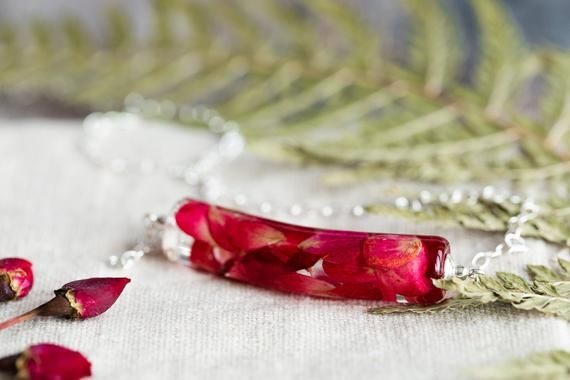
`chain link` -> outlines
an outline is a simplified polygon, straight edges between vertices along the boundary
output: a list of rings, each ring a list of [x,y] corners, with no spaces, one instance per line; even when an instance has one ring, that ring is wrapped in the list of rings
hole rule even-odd
[[[160,250],[162,234],[166,224],[166,217],[150,213],[145,215],[143,219],[144,231],[142,238],[130,249],[119,255],[114,255],[109,257],[107,262],[110,267],[127,269],[143,258],[146,254]]]
[[[245,149],[245,139],[241,132],[238,124],[232,121],[224,119],[215,110],[202,106],[176,108],[175,104],[168,102],[162,102],[146,99],[138,95],[132,94],[125,101],[125,112],[92,113],[86,117],[83,124],[84,132],[80,147],[82,152],[90,161],[99,166],[117,173],[133,172],[148,173],[161,171],[172,177],[197,187],[200,192],[208,188],[208,181],[213,170],[222,163],[231,161],[238,157]],[[181,165],[165,165],[145,156],[135,160],[129,160],[122,156],[106,157],[103,153],[103,146],[113,134],[121,131],[132,133],[139,129],[146,119],[153,118],[164,119],[186,123],[196,122],[205,124],[208,129],[217,139],[212,148],[195,160]]]
[[[303,215],[319,215],[325,217],[332,217],[344,213],[358,218],[366,214],[365,207],[357,203],[351,207],[337,206],[331,204],[313,205],[305,203],[296,203],[289,205],[263,199],[255,201],[250,199],[244,194],[227,192],[228,187],[220,177],[214,175],[215,169],[223,163],[232,161],[241,155],[245,147],[245,139],[237,123],[224,118],[215,110],[202,106],[184,106],[177,108],[173,103],[166,101],[159,102],[151,99],[147,99],[137,94],[130,94],[125,100],[125,112],[92,113],[83,122],[84,132],[80,147],[82,152],[89,161],[102,168],[119,174],[136,172],[144,174],[162,172],[174,179],[184,181],[195,189],[199,198],[212,202],[223,203],[241,208],[245,207],[263,214],[283,214],[297,217]],[[128,132],[136,132],[145,121],[152,118],[187,123],[198,122],[206,125],[208,129],[217,139],[216,143],[195,161],[183,164],[164,165],[147,157],[142,157],[135,160],[129,160],[121,156],[109,157],[104,154],[104,146],[114,134],[121,131]]]
[[[82,151],[89,160],[98,165],[115,172],[137,171],[147,173],[161,169],[169,176],[195,186],[200,197],[209,201],[221,201],[224,197],[229,203],[241,208],[247,206],[256,208],[263,214],[285,213],[294,216],[315,213],[324,217],[329,217],[344,213],[357,217],[365,215],[367,210],[361,205],[339,207],[325,204],[316,207],[305,204],[282,205],[264,200],[252,202],[243,194],[226,194],[224,185],[219,178],[212,176],[213,170],[220,164],[234,160],[242,153],[245,147],[245,140],[237,123],[226,120],[214,110],[203,106],[177,108],[173,103],[144,99],[141,95],[131,94],[125,100],[125,112],[93,113],[84,120],[84,138],[81,145]],[[217,136],[217,141],[212,148],[193,162],[183,165],[174,165],[162,167],[148,158],[143,158],[135,162],[129,162],[121,157],[103,157],[102,146],[108,136],[119,128],[129,131],[141,125],[146,118],[154,118],[167,119],[184,123],[198,122],[205,124],[210,132]],[[540,210],[537,204],[530,200],[522,201],[521,197],[514,195],[509,197],[510,201],[517,204],[522,203],[520,213],[508,220],[507,230],[501,243],[496,246],[494,250],[479,252],[473,258],[469,269],[463,266],[454,266],[450,270],[452,276],[477,278],[489,264],[492,259],[505,255],[529,252],[528,247],[522,235],[523,226],[538,215]],[[395,198],[394,207],[402,209],[410,208],[413,212],[419,212],[436,198],[443,203],[476,202],[480,199],[493,199],[500,200],[493,187],[487,185],[481,192],[473,191],[466,193],[460,190],[455,190],[451,193],[442,192],[436,195],[426,190],[422,191],[419,199],[411,200],[405,197]],[[131,249],[118,256],[112,256],[109,261],[112,266],[129,267],[141,258],[149,249],[149,237],[148,236]],[[146,231],[156,237],[163,221],[147,216],[145,220],[147,224]]]
[[[526,253],[530,249],[522,235],[523,226],[531,220],[538,216],[540,209],[538,205],[531,200],[527,200],[522,204],[520,213],[512,217],[508,220],[507,230],[504,237],[504,241],[496,246],[494,250],[479,252],[473,258],[471,263],[472,267],[472,271],[482,272],[489,264],[492,259],[505,255]]]

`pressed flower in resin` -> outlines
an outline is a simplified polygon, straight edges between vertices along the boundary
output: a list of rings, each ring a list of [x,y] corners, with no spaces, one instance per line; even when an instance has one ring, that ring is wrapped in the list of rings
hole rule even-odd
[[[192,267],[232,279],[271,289],[320,297],[339,298],[352,298],[427,304],[441,301],[445,295],[442,290],[434,286],[433,279],[443,278],[444,264],[449,252],[449,244],[443,237],[434,236],[406,235],[329,230],[297,226],[266,219],[193,200],[187,200],[178,207],[167,229],[174,229],[177,237],[169,246],[162,245],[167,254],[173,250],[184,250]]]

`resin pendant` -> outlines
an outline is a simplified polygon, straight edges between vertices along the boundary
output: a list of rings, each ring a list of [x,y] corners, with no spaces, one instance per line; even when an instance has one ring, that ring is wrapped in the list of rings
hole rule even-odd
[[[363,299],[426,304],[432,304],[444,299],[444,292],[433,284],[432,280],[444,277],[444,266],[449,254],[449,243],[442,237],[342,231],[304,227],[270,220],[193,200],[185,200],[165,223],[162,233],[162,250],[170,259],[186,259],[191,267],[235,280],[270,289],[319,297]]]

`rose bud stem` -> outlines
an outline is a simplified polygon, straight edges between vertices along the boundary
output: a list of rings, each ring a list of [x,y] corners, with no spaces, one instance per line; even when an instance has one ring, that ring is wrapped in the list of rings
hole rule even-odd
[[[11,319],[2,323],[0,323],[0,330],[2,330],[10,327],[19,323],[33,318],[39,315],[39,311],[41,307],[39,307],[19,316]]]
[[[72,380],[76,380],[91,376],[91,364],[81,353],[59,346],[52,344],[45,343],[31,346],[23,352],[0,359],[0,372],[6,372],[15,375],[18,379],[41,380],[51,379]]]
[[[32,288],[34,279],[32,269],[32,265],[28,260],[17,258],[6,258],[4,259],[0,259],[0,302],[15,300],[26,296]]]
[[[0,372],[4,372],[12,374],[16,374],[17,372],[16,362],[20,354],[14,354],[16,355],[7,356],[9,357],[0,358]]]
[[[0,324],[0,330],[8,328],[14,325],[34,318],[38,316],[45,316],[76,319],[85,319],[97,316],[109,309],[115,302],[122,292],[124,288],[131,280],[127,278],[91,278],[89,279],[81,280],[68,283],[61,288],[55,291],[55,297],[46,303],[28,312],[1,323]]]

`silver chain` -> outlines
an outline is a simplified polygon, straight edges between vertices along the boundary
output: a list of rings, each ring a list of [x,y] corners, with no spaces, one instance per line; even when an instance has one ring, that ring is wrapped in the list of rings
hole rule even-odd
[[[141,239],[130,249],[119,255],[113,255],[108,258],[108,264],[112,267],[117,267],[125,269],[129,268],[142,258],[145,255],[160,249],[161,241],[161,234],[166,224],[166,218],[155,214],[146,214],[143,219],[144,233]]]
[[[177,180],[181,180],[196,188],[199,197],[208,201],[223,203],[242,208],[246,207],[256,212],[267,215],[281,214],[296,217],[303,215],[330,217],[340,214],[348,214],[358,218],[366,214],[366,209],[361,205],[354,205],[348,208],[324,204],[295,203],[290,205],[285,205],[269,200],[254,200],[242,193],[229,194],[224,191],[226,187],[221,178],[211,175],[219,165],[232,161],[241,155],[245,147],[245,139],[240,130],[239,124],[233,121],[224,119],[216,110],[202,106],[183,106],[178,108],[171,102],[166,101],[162,102],[144,98],[136,94],[130,94],[125,101],[125,111],[121,112],[93,113],[87,116],[83,123],[84,133],[80,145],[81,152],[93,163],[102,168],[119,174],[133,172],[147,174],[162,172]],[[212,148],[194,162],[180,165],[163,165],[148,158],[128,161],[125,157],[105,157],[103,150],[106,139],[121,129],[128,132],[134,132],[148,119],[157,119],[177,121],[184,123],[200,122],[206,125],[209,131],[217,137],[217,141]]]
[[[488,265],[492,259],[505,255],[516,254],[520,254],[528,252],[529,248],[525,240],[522,236],[522,229],[525,224],[538,216],[540,210],[537,204],[531,200],[527,200],[521,205],[521,210],[519,214],[510,218],[508,222],[507,230],[504,236],[504,241],[496,246],[494,250],[479,252],[473,258],[471,264],[473,270],[482,272]]]
[[[410,209],[414,212],[419,212],[435,200],[443,204],[457,204],[463,202],[474,205],[481,201],[500,203],[507,201],[515,205],[520,205],[520,212],[509,219],[503,241],[492,250],[479,252],[474,255],[470,267],[451,265],[446,269],[446,277],[475,278],[484,273],[491,260],[505,255],[526,253],[530,249],[522,235],[524,225],[540,215],[540,206],[531,199],[525,199],[518,195],[510,195],[499,192],[492,186],[485,186],[482,191],[469,191],[455,190],[450,193],[445,192],[439,193],[437,197],[431,192],[425,190],[420,193],[419,199],[409,199],[405,197],[396,198],[395,207],[402,209]]]
[[[220,179],[211,175],[212,171],[220,164],[234,160],[245,150],[245,140],[236,122],[226,120],[214,110],[203,106],[177,108],[173,103],[149,100],[135,94],[125,98],[125,112],[92,113],[84,121],[84,137],[80,146],[83,153],[89,160],[99,166],[117,173],[136,171],[143,173],[150,173],[161,170],[170,176],[196,187],[200,197],[206,200],[229,204],[241,208],[246,207],[267,215],[278,214],[296,217],[303,215],[316,215],[324,217],[330,217],[342,214],[360,217],[367,215],[366,207],[359,204],[350,206],[312,205],[297,203],[290,205],[281,205],[266,200],[252,201],[244,194],[226,194]],[[148,118],[155,118],[179,121],[183,123],[201,122],[218,138],[213,148],[193,162],[185,165],[163,166],[146,158],[133,162],[121,157],[103,157],[102,146],[108,136],[119,128],[129,130],[139,126]],[[444,204],[465,202],[474,204],[481,199],[490,200],[500,203],[506,199],[515,204],[521,204],[521,210],[519,214],[510,218],[503,241],[492,250],[479,252],[473,257],[470,269],[460,265],[450,268],[452,276],[475,278],[484,271],[492,259],[509,254],[526,253],[529,248],[522,234],[523,226],[538,215],[540,210],[537,204],[516,195],[498,194],[492,186],[486,186],[481,192],[457,190],[435,194],[426,190],[421,191],[419,199],[409,199],[405,197],[395,198],[394,207],[401,209],[410,209],[414,212],[419,212],[435,200]],[[132,265],[157,245],[155,240],[164,224],[164,219],[153,214],[145,215],[145,237],[131,249],[118,256],[112,256],[109,260],[110,265],[126,268]]]
[[[215,110],[202,106],[176,108],[171,102],[159,102],[145,99],[135,95],[130,95],[125,102],[126,110],[122,112],[92,113],[86,117],[83,124],[84,132],[80,147],[84,155],[92,162],[99,166],[116,173],[135,172],[145,173],[163,172],[172,177],[198,187],[200,192],[209,187],[210,173],[220,164],[234,160],[242,153],[245,147],[245,139],[241,133],[238,124],[224,119]],[[198,122],[205,124],[208,129],[216,138],[216,142],[211,149],[193,162],[177,165],[170,164],[166,165],[146,157],[133,161],[121,156],[107,157],[103,154],[103,147],[107,139],[119,131],[128,132],[135,132],[148,118],[175,120],[186,123]]]

